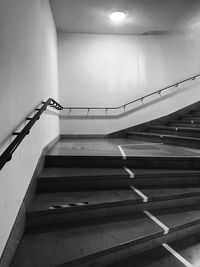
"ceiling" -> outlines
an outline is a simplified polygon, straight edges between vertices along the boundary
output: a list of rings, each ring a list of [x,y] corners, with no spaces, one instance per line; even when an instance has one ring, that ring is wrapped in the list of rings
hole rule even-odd
[[[56,25],[58,31],[64,32],[87,33],[119,34],[159,34],[179,30],[183,30],[194,23],[200,21],[200,0],[50,0],[52,10]],[[121,24],[117,25],[110,21],[109,18],[110,13],[116,10],[122,10],[126,11],[128,15],[125,21]]]

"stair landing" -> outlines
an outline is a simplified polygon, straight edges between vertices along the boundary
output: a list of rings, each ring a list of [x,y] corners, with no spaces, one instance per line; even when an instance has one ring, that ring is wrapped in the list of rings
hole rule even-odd
[[[148,157],[156,156],[171,157],[200,157],[200,150],[190,148],[168,145],[160,143],[155,143],[133,140],[126,138],[110,138],[106,139],[104,138],[102,139],[62,139],[48,152],[47,156],[110,156],[119,157],[123,156],[123,152],[127,157],[143,156]]]

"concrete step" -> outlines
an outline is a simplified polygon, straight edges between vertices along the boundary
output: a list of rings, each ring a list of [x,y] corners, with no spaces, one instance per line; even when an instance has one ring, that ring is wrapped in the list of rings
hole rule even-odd
[[[161,267],[159,266],[166,267],[182,267],[186,266],[176,257],[165,248],[165,244],[162,244],[161,246],[151,249],[127,258],[118,262],[116,262],[113,264],[106,265],[106,267],[123,267],[121,266],[130,267]]]
[[[200,115],[196,114],[189,114],[187,115],[181,116],[181,119],[179,120],[190,120],[188,121],[195,120],[193,121],[197,120],[195,121],[200,121]]]
[[[195,124],[200,124],[200,119],[191,117],[189,116],[187,117],[185,116],[183,117],[179,120],[178,121],[181,122]],[[176,122],[176,121],[172,121],[175,122]]]
[[[196,267],[200,266],[200,256],[199,258],[200,252],[200,235],[199,233],[195,233],[195,234],[190,235],[180,239],[173,241],[169,243],[170,247],[174,250],[182,257],[186,260],[191,263],[192,266]]]
[[[38,178],[38,192],[43,192],[70,191],[74,190],[76,191],[92,189],[121,188],[133,185],[135,186],[164,185],[192,185],[200,183],[200,170],[194,170],[190,168],[196,163],[199,168],[199,160],[190,160],[181,158],[175,162],[172,158],[168,159],[168,169],[160,169],[161,165],[155,165],[155,169],[149,169],[144,165],[147,169],[120,167],[122,168],[92,168],[94,167],[86,168],[44,168]],[[153,160],[150,165],[156,164],[157,158],[154,163]],[[181,169],[177,169],[178,165],[184,167]],[[169,166],[171,166],[175,167],[170,170]],[[167,163],[163,158],[163,164]],[[185,169],[188,165],[189,169]]]
[[[128,134],[129,138],[135,139],[139,140],[138,139],[145,141],[158,142],[171,145],[187,147],[200,148],[200,138],[189,137],[172,135],[166,134],[153,133],[145,132],[129,132]]]
[[[194,110],[191,112],[189,113],[192,115],[199,115],[200,117],[200,113],[199,108],[198,110]]]
[[[141,187],[133,188],[129,187],[125,189],[84,191],[47,193],[37,194],[30,206],[27,213],[27,228],[35,227],[39,227],[47,225],[75,221],[85,220],[85,219],[109,216],[120,214],[127,214],[127,213],[140,211],[146,209],[157,209],[163,207],[172,207],[200,203],[200,185],[187,187],[178,185],[180,186],[144,187],[146,188]]]
[[[166,126],[150,126],[149,129],[150,132],[153,133],[163,134],[170,135],[184,136],[189,137],[200,138],[200,128],[184,127]]]
[[[128,136],[128,138],[136,140],[140,140],[148,142],[163,143],[162,139],[161,138],[161,134],[157,133],[145,132],[132,132],[134,131],[130,132],[131,131],[127,132]]]
[[[181,127],[185,127],[196,128],[200,128],[200,123],[199,123],[192,121],[193,122],[189,121],[184,121],[174,120],[169,123],[170,126]]]
[[[28,267],[38,266],[36,267],[63,266],[104,266],[134,255],[144,250],[151,249],[169,241],[175,240],[196,232],[200,231],[200,210],[198,205],[196,206],[185,206],[181,208],[173,208],[140,212],[132,214],[120,216],[116,216],[87,221],[83,224],[78,223],[70,226],[66,224],[50,230],[46,228],[46,232],[34,233],[25,235],[11,263],[11,267]]]
[[[182,151],[183,155],[179,154],[174,151],[175,157],[168,152],[159,153],[158,148],[153,151],[149,151],[149,155],[145,156],[144,150],[136,156],[129,156],[129,152],[132,153],[132,149],[130,150],[126,147],[126,159],[122,156],[78,156],[74,157],[70,156],[46,156],[46,167],[96,167],[113,168],[127,166],[127,167],[142,168],[146,169],[149,168],[155,169],[159,168],[186,169],[200,169],[200,167],[198,163],[200,154],[198,150],[190,152],[189,154],[189,150]],[[199,140],[193,138],[177,137],[166,136],[165,138],[165,143],[172,144],[184,145],[186,143],[190,148],[193,147],[197,148],[200,144]],[[159,135],[147,133],[133,133],[129,134],[130,139],[131,138],[146,140],[145,138],[150,139],[152,143],[154,140],[154,136],[162,142],[164,141]]]
[[[92,167],[88,168],[82,167],[67,167],[69,168],[63,167],[59,168],[51,167],[47,167],[49,168],[44,168],[38,178],[38,192],[45,191],[75,190],[79,189],[84,190],[90,188],[90,189],[94,188],[117,187],[121,187],[129,185],[130,176],[126,170],[122,167],[111,168],[107,168],[99,167],[100,168]]]
[[[198,267],[200,264],[200,234],[196,233],[173,241],[167,244],[163,244],[159,247],[146,251],[112,264],[107,265],[107,267],[119,267],[123,266],[130,267],[134,266],[135,267],[156,267],[163,266],[178,267],[176,266],[184,267],[182,266]]]

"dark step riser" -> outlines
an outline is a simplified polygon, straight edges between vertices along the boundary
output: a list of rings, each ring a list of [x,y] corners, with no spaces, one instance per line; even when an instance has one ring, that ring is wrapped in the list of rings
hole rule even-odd
[[[185,123],[194,124],[200,125],[200,120],[188,118],[184,118],[178,121],[179,122],[181,123],[181,122]]]
[[[140,140],[148,142],[151,142],[162,143],[162,141],[158,135],[158,137],[156,136],[150,136],[142,135],[142,134],[140,135],[128,134],[128,138],[136,140]]]
[[[187,127],[196,128],[200,128],[200,124],[185,123],[177,122],[176,123],[172,123],[168,124],[171,126],[178,127]]]
[[[131,186],[138,186],[142,187],[154,185],[158,186],[171,185],[199,185],[200,183],[200,177],[164,177],[162,178],[147,178],[141,179],[143,178],[136,179],[138,178],[120,180],[119,182],[119,179],[109,181],[108,179],[103,181],[102,180],[98,180],[94,181],[88,180],[83,181],[83,180],[71,182],[67,181],[57,181],[53,182],[50,180],[47,182],[43,182],[39,181],[38,184],[38,193],[43,192],[49,192],[70,191],[99,189],[114,188],[121,188]]]
[[[110,168],[115,167],[124,166],[124,160],[121,158],[123,157],[117,157],[111,158],[113,157],[108,158],[104,157],[100,158],[91,157],[85,158],[87,157],[78,158],[64,157],[60,158],[55,156],[56,157],[50,158],[46,158],[45,165],[47,167],[106,167]]]
[[[168,130],[164,131],[166,130],[160,130],[152,129],[148,132],[158,134],[163,135],[161,134],[166,135],[174,135],[178,136],[178,132],[176,131],[170,131],[172,130],[166,131]]]
[[[170,138],[164,138],[164,139],[163,143],[171,145],[180,146],[186,147],[199,149],[200,147],[200,141],[198,142],[199,141],[189,140],[177,140],[179,139],[174,140]]]
[[[103,251],[94,255],[89,256],[67,263],[55,266],[56,267],[81,267],[102,266],[106,266],[109,264],[115,263],[117,261],[127,258],[144,251],[152,248],[157,247],[164,243],[168,243],[174,240],[176,240],[184,237],[188,235],[188,233],[192,234],[194,233],[198,233],[200,230],[200,224],[195,224],[197,225],[192,225],[187,227],[183,229],[177,230],[166,235],[158,236],[152,236],[147,239],[125,244],[115,248],[113,248],[108,251]]]
[[[180,120],[184,120],[185,121],[190,120],[188,121],[195,120],[199,122],[200,122],[200,116],[198,115],[194,115],[194,114],[190,116],[184,116],[180,118]]]
[[[77,222],[97,218],[98,223],[98,218],[114,216],[115,215],[120,215],[136,212],[143,210],[166,208],[175,207],[175,206],[180,207],[186,205],[192,205],[200,203],[200,196],[193,197],[177,198],[162,201],[164,200],[160,200],[146,203],[142,202],[138,203],[132,203],[124,205],[119,203],[116,205],[105,204],[100,207],[92,208],[86,206],[83,210],[78,209],[77,212],[74,208],[72,212],[68,211],[64,212],[64,211],[60,212],[45,214],[41,214],[34,213],[30,215],[27,215],[26,221],[27,229],[30,230],[34,228],[34,232],[38,228],[40,232],[42,226],[43,227],[49,225],[61,224],[64,223]]]
[[[200,111],[192,111],[190,114],[190,115],[199,116],[200,118]]]
[[[188,131],[186,132],[182,131],[168,130],[170,131],[158,130],[153,129],[149,132],[153,133],[160,134],[170,135],[181,136],[187,137],[200,138],[200,133],[193,133]]]
[[[47,167],[75,167],[73,166],[80,167],[120,167],[126,166],[130,168],[153,169],[164,169],[162,168],[171,169],[189,169],[187,170],[196,169],[200,169],[200,159],[196,158],[186,157],[182,158],[170,157],[171,158],[163,157],[137,157],[131,158],[129,157],[125,160],[119,158],[115,159],[111,159],[107,158],[106,160],[96,160],[92,157],[87,159],[82,159],[76,158],[78,159],[64,158],[55,158],[53,159],[47,159],[46,164]]]
[[[195,148],[200,148],[200,142],[199,142],[195,140],[185,140],[187,139],[182,140],[177,138],[162,136],[161,134],[161,137],[156,137],[159,141],[161,143],[173,145],[186,147]],[[141,135],[139,138],[144,141],[156,142],[154,136],[150,137],[149,135],[148,137],[145,135]],[[136,140],[138,139],[138,135],[131,134],[129,138],[131,138]]]

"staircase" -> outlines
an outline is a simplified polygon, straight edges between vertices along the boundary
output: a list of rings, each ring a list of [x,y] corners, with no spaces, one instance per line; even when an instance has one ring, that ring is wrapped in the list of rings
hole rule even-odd
[[[148,125],[145,129],[145,131],[131,131],[127,131],[128,137],[134,139],[147,141],[154,142],[159,142],[168,144],[198,148],[200,148],[200,114],[199,107],[195,108],[190,108],[187,112],[181,113],[175,116],[175,119],[169,119],[167,122],[159,124],[159,121],[154,122],[153,125]]]
[[[46,156],[44,168],[38,177],[37,193],[26,213],[26,231],[10,266],[13,267],[85,266],[161,266],[160,263],[165,262],[166,266],[183,266],[166,248],[174,246],[183,238],[198,239],[196,234],[200,229],[200,154],[199,150],[131,140],[131,138],[123,139],[114,138],[101,140],[60,140]],[[157,255],[153,259],[151,255]]]

